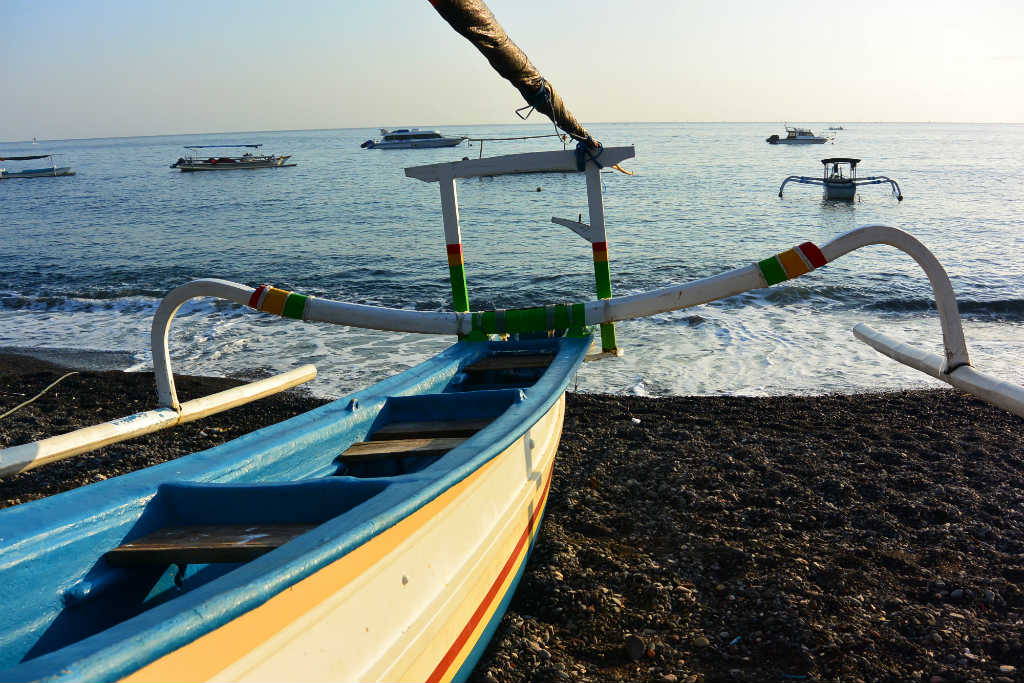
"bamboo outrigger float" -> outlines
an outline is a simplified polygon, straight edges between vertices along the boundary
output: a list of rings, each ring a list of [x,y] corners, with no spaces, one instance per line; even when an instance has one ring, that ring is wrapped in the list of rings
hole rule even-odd
[[[1024,417],[1024,389],[990,378],[971,367],[952,287],[942,266],[922,244],[905,232],[881,224],[856,228],[818,247],[809,242],[744,267],[697,281],[624,297],[612,297],[600,169],[633,157],[633,147],[602,147],[582,131],[578,151],[535,153],[407,168],[407,176],[439,185],[454,312],[438,313],[371,307],[214,279],[192,281],[167,293],[154,318],[151,336],[159,409],[94,428],[0,451],[0,473],[16,472],[250,400],[312,377],[309,367],[193,402],[177,401],[167,336],[176,311],[192,297],[216,297],[287,319],[460,337],[452,347],[426,362],[360,392],[206,451],[0,512],[0,592],[6,607],[0,619],[0,680],[326,680],[465,681],[497,626],[525,567],[547,500],[563,419],[565,389],[599,333],[601,357],[618,354],[614,322],[682,309],[797,278],[865,245],[888,244],[908,254],[923,268],[936,296],[945,354],[932,356],[858,324],[854,334],[885,354]],[[592,301],[504,310],[470,310],[455,180],[495,172],[525,172],[542,165],[584,174],[590,223],[553,218],[592,244],[597,298]],[[542,98],[558,118],[554,96]],[[477,7],[472,1],[440,4]]]

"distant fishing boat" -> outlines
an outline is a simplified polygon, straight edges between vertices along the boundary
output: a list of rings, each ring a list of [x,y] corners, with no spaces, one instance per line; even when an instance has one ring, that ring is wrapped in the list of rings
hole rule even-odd
[[[898,201],[902,201],[903,197],[897,182],[885,176],[873,176],[862,178],[857,178],[857,169],[860,159],[840,157],[821,159],[824,168],[822,178],[813,178],[793,175],[786,178],[780,187],[778,196],[783,197],[783,190],[787,183],[792,182],[803,184],[823,186],[823,198],[827,200],[853,200],[859,186],[888,183]]]
[[[285,163],[292,155],[277,156],[261,154],[262,144],[238,144],[236,145],[194,145],[185,147],[189,152],[171,164],[169,168],[177,168],[183,172],[241,170],[267,168],[276,168],[295,167],[294,163]],[[249,152],[236,156],[208,156],[198,150],[217,149],[226,149],[255,149],[255,153]]]
[[[361,144],[362,149],[414,149],[452,147],[467,139],[467,136],[446,136],[435,130],[421,130],[417,128],[402,128],[390,131],[382,127],[380,139],[370,139]]]
[[[0,163],[11,161],[26,161],[42,159],[50,159],[51,163],[51,167],[22,169],[18,170],[10,170],[6,168],[0,167],[0,179],[30,178],[66,176],[74,175],[72,168],[68,166],[57,167],[53,154],[47,154],[45,155],[35,155],[13,156],[0,157]]]

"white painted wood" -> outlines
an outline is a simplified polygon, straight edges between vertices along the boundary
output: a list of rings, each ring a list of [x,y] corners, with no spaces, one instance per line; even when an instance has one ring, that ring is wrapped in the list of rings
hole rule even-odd
[[[441,178],[441,168],[449,168],[453,178],[465,178],[520,173],[528,173],[548,171],[557,172],[577,172],[575,152],[571,150],[559,151],[524,153],[445,163],[411,167],[405,169],[406,176],[428,182],[438,182]],[[635,156],[634,146],[604,148],[598,160],[605,167],[609,167]]]
[[[457,194],[454,178],[449,165],[442,165],[439,169],[439,181],[445,241],[446,245],[455,244],[461,244],[461,235]]]
[[[583,238],[592,244],[596,241],[601,241],[594,238],[593,231],[590,225],[583,223],[555,217],[552,217],[551,221],[556,224],[561,225],[570,229]]]
[[[955,296],[947,274],[937,259],[922,243],[906,232],[885,225],[869,225],[860,227],[838,236],[819,248],[829,262],[856,249],[871,245],[882,244],[892,246],[910,255],[924,271],[931,284],[939,314],[946,357],[946,368],[953,369],[962,365],[971,365],[964,337]]]
[[[602,190],[601,185],[600,170],[593,162],[587,162],[585,170],[591,233],[594,237],[593,242],[607,242]]]
[[[906,343],[899,341],[873,329],[868,325],[861,323],[852,328],[856,337],[881,353],[899,362],[946,382],[959,389],[1024,418],[1024,387],[992,377],[967,365],[961,366],[948,373],[944,371],[945,362],[941,355],[931,354]]]
[[[186,402],[180,405],[180,411],[165,407],[132,415],[35,442],[0,450],[0,477],[33,469],[45,464],[94,450],[104,446],[205,417],[279,392],[311,380],[317,375],[314,365],[305,365],[288,372]]]

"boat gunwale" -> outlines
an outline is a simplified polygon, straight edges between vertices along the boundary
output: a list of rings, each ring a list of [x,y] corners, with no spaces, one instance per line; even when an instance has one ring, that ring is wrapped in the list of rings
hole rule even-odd
[[[390,484],[377,495],[278,548],[184,594],[80,640],[0,672],[0,677],[64,680],[116,680],[244,614],[335,561],[405,519],[472,474],[523,436],[559,400],[591,343],[590,336],[516,343],[515,348],[557,347],[554,361],[534,385],[524,390],[524,400],[511,406],[478,435],[487,440],[481,447],[475,436],[447,454],[456,457],[477,450],[433,479],[426,472],[387,478]],[[327,405],[221,445],[182,458],[203,457],[188,466],[217,457],[263,437],[268,431],[297,430],[308,433],[322,413],[337,410],[354,399],[369,398],[403,386],[403,391],[391,395],[415,395],[419,379],[450,370],[452,374],[487,353],[510,349],[507,342],[461,342],[415,367]],[[84,499],[102,499],[105,485],[117,478],[25,505],[28,516],[56,498],[81,492]],[[181,459],[129,474],[129,485],[142,483],[142,477],[180,463]],[[206,480],[240,471],[238,467],[209,469]],[[353,525],[353,515],[365,517]],[[74,528],[65,528],[65,534],[74,534]]]

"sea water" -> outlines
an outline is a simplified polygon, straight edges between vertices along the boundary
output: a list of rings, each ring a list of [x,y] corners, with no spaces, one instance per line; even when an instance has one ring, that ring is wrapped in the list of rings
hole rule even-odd
[[[405,177],[403,168],[479,156],[563,148],[556,138],[494,142],[431,150],[364,150],[358,145],[378,132],[370,128],[51,141],[0,144],[0,156],[44,150],[75,169],[76,176],[0,182],[0,346],[126,351],[132,369],[151,369],[148,329],[162,294],[194,278],[217,277],[252,285],[264,284],[342,301],[427,311],[452,310],[438,186]],[[764,142],[782,124],[592,124],[590,131],[607,146],[635,145],[636,157],[624,163],[632,177],[606,168],[602,176],[614,295],[626,295],[710,276],[755,262],[808,240],[820,245],[857,225],[883,224],[909,231],[933,251],[953,281],[974,366],[1003,379],[1024,384],[1024,125],[848,124],[826,145],[776,146]],[[945,385],[876,353],[853,337],[851,327],[860,321],[936,354],[943,350],[937,313],[926,277],[911,258],[890,247],[873,245],[792,281],[697,307],[615,325],[623,357],[586,364],[575,381],[578,391],[660,395],[713,394],[763,395],[853,392]],[[591,300],[595,289],[590,246],[551,217],[589,220],[583,174],[542,174],[457,181],[470,303],[475,310]],[[342,395],[419,362],[453,342],[452,338],[385,332],[286,320],[220,301],[203,298],[184,305],[173,322],[170,346],[175,373],[252,376],[314,362],[321,373],[311,388],[324,397]],[[266,153],[291,154],[296,167],[231,173],[184,173],[168,168],[187,144],[262,143]],[[859,176],[884,175],[897,180],[906,200],[898,202],[885,184],[861,187],[857,202],[823,202],[820,188],[790,183],[780,199],[779,186],[788,175],[820,176],[824,157],[860,157]],[[479,138],[523,137],[554,132],[549,124],[506,126],[445,126],[443,132]]]

